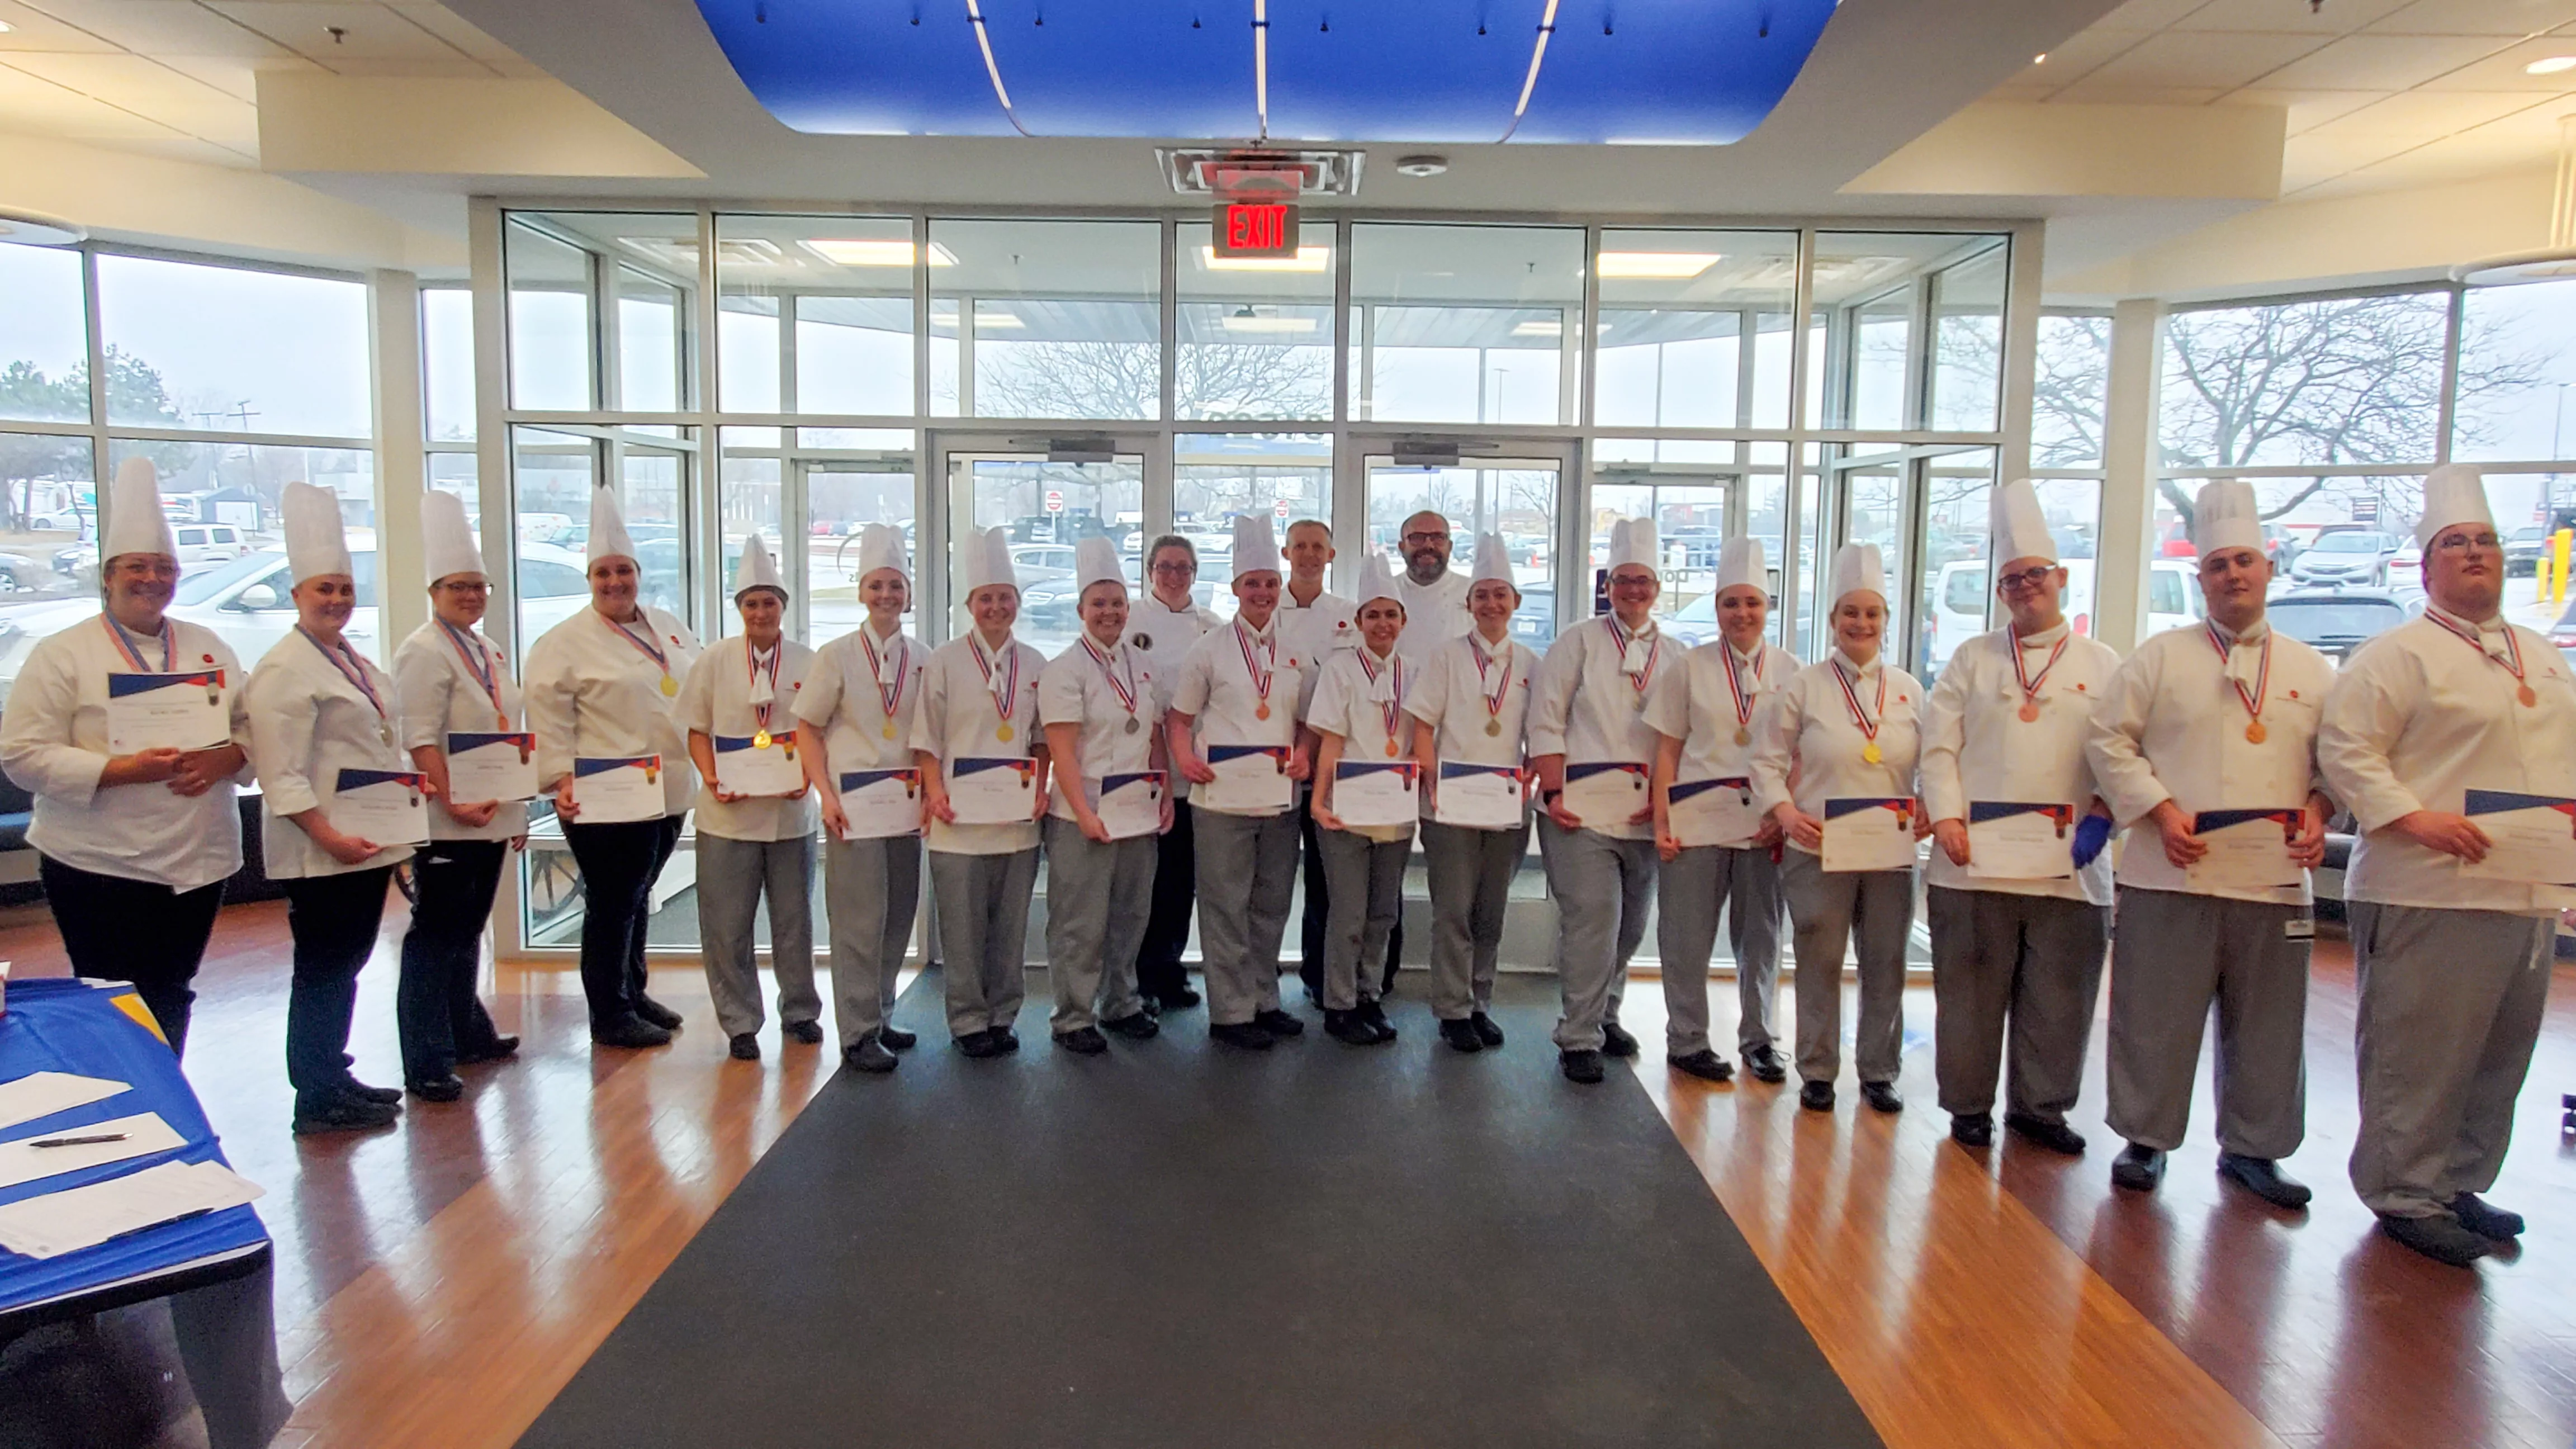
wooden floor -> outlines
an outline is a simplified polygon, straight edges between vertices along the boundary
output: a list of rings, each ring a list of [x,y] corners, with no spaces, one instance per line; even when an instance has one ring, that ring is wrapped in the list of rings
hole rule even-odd
[[[2567,1446],[2576,1432],[2576,1147],[2561,1146],[2557,1094],[2576,1085],[2576,973],[2562,972],[2505,1177],[2492,1196],[2533,1217],[2530,1253],[2464,1273],[2429,1264],[2377,1238],[2342,1174],[2353,1131],[2350,968],[2340,941],[2320,941],[2310,1020],[2310,1139],[2288,1167],[2319,1190],[2310,1214],[2281,1215],[2217,1183],[2205,1100],[2160,1194],[2141,1200],[2110,1189],[2098,1051],[2079,1122],[2096,1151],[2073,1163],[2009,1143],[1978,1157],[1950,1145],[1931,1097],[1928,992],[1909,996],[1908,1112],[1890,1120],[1845,1102],[1831,1117],[1799,1112],[1792,1088],[1706,1086],[1662,1069],[1658,985],[1637,981],[1624,1017],[1649,1045],[1640,1076],[1721,1199],[1893,1449],[2089,1446]],[[474,1070],[464,1103],[409,1106],[402,1127],[362,1138],[299,1142],[288,1134],[282,1048],[286,948],[282,906],[228,909],[204,971],[188,1069],[237,1167],[269,1190],[261,1210],[278,1243],[279,1345],[297,1410],[282,1446],[508,1446],[799,1111],[835,1065],[829,1048],[769,1049],[761,1065],[729,1063],[695,971],[657,972],[654,990],[692,1023],[671,1050],[591,1053],[576,982],[566,972],[502,972],[494,1014],[528,1040],[520,1063]],[[395,1081],[389,950],[365,977],[354,1049],[365,1080]],[[0,924],[0,957],[39,971],[61,957],[42,912]],[[1714,992],[1721,1038],[1731,1035],[1732,990]]]

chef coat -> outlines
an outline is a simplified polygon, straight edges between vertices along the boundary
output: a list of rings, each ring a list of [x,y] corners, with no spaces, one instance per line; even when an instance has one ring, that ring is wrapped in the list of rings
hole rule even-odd
[[[2120,663],[2114,651],[2096,641],[2074,635],[2063,620],[2056,627],[2018,640],[2022,672],[2012,664],[2016,641],[2010,626],[1961,643],[1932,689],[1921,718],[1920,788],[1928,819],[1969,821],[1971,801],[2069,804],[2079,821],[2099,793],[2084,746],[2092,712]],[[1928,884],[1952,888],[2085,900],[2098,906],[2111,903],[2111,858],[2107,849],[2079,873],[2055,880],[2012,880],[1975,874],[1937,846],[1929,854]],[[2034,722],[2021,719],[2025,677],[2036,685],[2028,697],[2040,714]]]
[[[524,698],[499,649],[478,631],[451,631],[434,617],[404,639],[391,661],[405,752],[427,746],[446,752],[448,733],[517,732],[524,718]],[[427,808],[429,832],[433,840],[509,840],[527,832],[526,803],[503,800],[485,826],[465,827],[432,800]],[[471,648],[493,684],[489,690],[464,651]]]
[[[796,719],[823,729],[829,764],[835,778],[842,772],[915,768],[911,745],[929,649],[899,630],[879,637],[872,623],[863,621],[860,627],[817,650],[795,705]]]
[[[1802,666],[1793,654],[1762,643],[1749,655],[1736,652],[1722,639],[1686,651],[1676,668],[1665,668],[1650,691],[1643,719],[1658,733],[1684,742],[1674,783],[1751,776],[1752,744],[1735,741],[1739,727],[1750,736],[1764,700],[1786,686]],[[1731,652],[1737,668],[1731,686],[1727,664]]]
[[[2187,817],[2206,810],[2304,807],[2311,792],[2326,791],[2315,762],[2314,741],[2334,670],[2317,650],[2260,622],[2231,643],[2223,662],[2213,639],[2228,636],[2213,620],[2160,633],[2146,641],[2115,671],[2094,711],[2087,734],[2087,753],[2100,791],[2121,826],[2133,825],[2169,797]],[[2116,876],[2119,885],[2297,905],[2310,899],[2308,884],[2248,890],[2200,888],[2168,860],[2159,841],[2142,835],[2122,849]],[[2272,640],[2269,681],[2261,696],[2266,737],[2259,745],[2245,738],[2250,716],[2235,684],[2257,690],[2262,640]]]
[[[1757,718],[1752,762],[1756,808],[1767,815],[1787,801],[1803,814],[1822,820],[1827,799],[1912,797],[1920,746],[1919,720],[1924,692],[1911,674],[1884,663],[1884,654],[1861,666],[1837,649],[1823,662],[1799,670],[1766,704]],[[1876,718],[1880,761],[1874,765],[1863,757],[1870,738],[1854,719],[1844,680],[1865,714]],[[1788,781],[1794,766],[1798,777],[1794,795]],[[1885,684],[1882,714],[1880,685]]]
[[[1225,621],[1209,609],[1191,603],[1175,611],[1148,590],[1130,605],[1126,645],[1137,654],[1140,666],[1153,673],[1163,694],[1155,709],[1168,712],[1183,661],[1202,636],[1225,627]],[[1170,780],[1175,801],[1186,801],[1191,785],[1175,769]]]
[[[1416,585],[1409,572],[1398,575],[1395,586],[1407,613],[1406,627],[1397,644],[1397,652],[1414,663],[1426,658],[1439,645],[1471,632],[1476,625],[1467,603],[1473,581],[1465,574],[1448,570],[1432,585]]]
[[[2321,771],[2361,828],[2345,878],[2345,898],[2399,905],[2541,914],[2576,904],[2576,890],[2478,878],[2464,873],[2463,861],[2384,830],[2393,820],[2419,809],[2460,813],[2469,789],[2576,798],[2576,684],[2558,651],[2536,632],[2492,620],[2484,627],[2448,615],[2478,646],[2444,628],[2428,614],[2368,642],[2345,666],[2328,694],[2316,746]],[[2508,633],[2537,702],[2521,706],[2509,663]]]
[[[1151,769],[1153,732],[1160,724],[1160,689],[1142,656],[1123,642],[1102,654],[1086,635],[1046,665],[1038,677],[1038,706],[1041,725],[1079,724],[1078,760],[1052,759],[1050,813],[1068,821],[1076,818],[1068,801],[1069,777],[1077,773],[1088,802],[1097,808],[1101,783],[1108,775],[1136,773]],[[1126,727],[1130,718],[1138,722],[1132,734]]]
[[[687,675],[673,709],[675,721],[684,730],[713,736],[754,736],[764,727],[753,698],[756,691],[771,694],[765,728],[775,737],[793,737],[796,704],[814,663],[814,650],[782,636],[778,642],[775,677],[765,665],[754,685],[747,635],[724,638],[701,654]],[[815,825],[811,791],[794,799],[771,797],[724,802],[717,799],[713,780],[703,780],[694,801],[697,831],[727,839],[751,841],[789,840],[811,835]]]
[[[251,674],[248,690],[253,757],[264,798],[263,852],[265,871],[273,879],[320,877],[391,866],[412,857],[412,845],[390,846],[356,865],[343,863],[321,848],[290,816],[329,805],[336,796],[339,772],[345,768],[411,772],[415,765],[398,743],[398,702],[393,678],[352,647],[339,654],[344,662],[353,658],[375,697],[355,684],[312,638],[297,627],[272,646]]]
[[[137,672],[114,639],[104,613],[48,637],[34,645],[9,692],[0,723],[0,767],[34,798],[27,839],[42,855],[76,869],[188,891],[229,878],[242,864],[236,788],[254,778],[251,764],[194,798],[173,794],[165,784],[133,784],[100,790],[99,780],[111,755],[106,712],[108,674]],[[168,669],[159,639],[137,639],[148,673],[222,669],[232,741],[249,750],[251,739],[246,680],[233,652],[210,629],[164,615]]]
[[[1297,727],[1293,705],[1301,690],[1307,660],[1279,641],[1276,614],[1265,629],[1255,631],[1239,618],[1202,636],[1184,659],[1170,692],[1170,709],[1194,717],[1194,745],[1203,760],[1210,744],[1294,747]],[[1247,652],[1271,678],[1269,718],[1260,719],[1255,710],[1264,702],[1246,659]],[[1237,811],[1226,812],[1266,817],[1280,811]]]
[[[1658,748],[1657,734],[1644,718],[1644,705],[1662,674],[1680,669],[1685,648],[1662,636],[1653,623],[1630,641],[1644,650],[1649,667],[1635,675],[1628,673],[1614,615],[1602,615],[1579,624],[1558,636],[1542,659],[1536,673],[1526,732],[1529,756],[1562,755],[1567,763],[1628,762],[1650,770]],[[1652,839],[1653,823],[1586,821],[1584,828],[1623,839]]]
[[[1035,649],[1011,637],[989,660],[979,636],[970,634],[942,645],[929,656],[923,677],[922,705],[914,721],[913,748],[946,763],[957,758],[1031,758],[1042,745],[1037,706],[1039,679],[1048,661]],[[1039,829],[1034,820],[1008,824],[954,825],[931,819],[928,844],[933,851],[975,855],[1007,854],[1039,846]],[[1012,737],[1006,741],[998,733],[1007,721]]]
[[[685,815],[698,789],[683,727],[672,714],[676,696],[662,693],[665,670],[594,608],[584,608],[542,635],[528,653],[524,685],[528,723],[537,736],[538,784],[548,791],[572,772],[574,759],[660,754],[666,816]],[[660,649],[674,684],[686,675],[699,653],[694,635],[670,613],[647,606],[642,621],[624,626]]]
[[[1312,706],[1306,722],[1309,728],[1342,737],[1344,758],[1352,760],[1412,760],[1411,735],[1414,721],[1404,704],[1417,680],[1417,670],[1396,651],[1383,661],[1368,651],[1365,641],[1356,648],[1338,651],[1320,668],[1309,672],[1318,680],[1311,692]],[[1376,841],[1391,842],[1410,837],[1411,825],[1352,827],[1352,832]],[[1388,710],[1393,712],[1393,735],[1389,735]]]
[[[1525,728],[1539,656],[1526,646],[1509,641],[1491,646],[1478,634],[1449,641],[1426,655],[1407,691],[1404,709],[1435,730],[1435,760],[1518,767],[1525,764]],[[1489,721],[1501,724],[1500,732],[1489,736],[1484,728]]]
[[[1274,617],[1282,648],[1292,648],[1318,665],[1304,673],[1297,709],[1299,720],[1306,719],[1321,673],[1321,665],[1340,651],[1360,646],[1360,635],[1356,623],[1357,603],[1324,590],[1309,605],[1298,605],[1284,585]]]

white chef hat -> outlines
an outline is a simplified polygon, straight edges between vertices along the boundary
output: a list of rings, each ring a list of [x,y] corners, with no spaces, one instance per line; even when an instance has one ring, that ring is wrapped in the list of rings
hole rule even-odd
[[[2443,529],[2460,524],[2478,525],[2492,531],[2494,522],[2481,471],[2472,465],[2453,463],[2434,468],[2425,478],[2423,510],[2416,527],[2419,548],[2427,548]]]
[[[987,530],[968,530],[960,540],[956,564],[960,599],[985,586],[1003,585],[1018,589],[1015,567],[1010,552],[1007,528],[997,526]]]
[[[1887,597],[1886,584],[1881,551],[1877,545],[1866,543],[1846,543],[1838,549],[1833,559],[1829,579],[1829,602],[1838,606],[1842,599],[1855,592],[1876,593],[1884,603]]]
[[[1404,596],[1398,591],[1395,576],[1385,556],[1372,548],[1364,556],[1359,589],[1356,598],[1357,604],[1363,608],[1376,599],[1391,599],[1402,605]]]
[[[2222,478],[2207,481],[2196,496],[2191,534],[2196,556],[2203,557],[2223,549],[2246,548],[2260,552],[2264,549],[2257,501],[2251,484],[2240,479]]]
[[[433,489],[422,495],[421,513],[426,576],[431,584],[456,575],[488,576],[461,498],[452,493]]]
[[[640,566],[640,559],[628,530],[614,489],[595,486],[592,493],[586,554],[586,563],[593,564],[610,557],[623,557]]]
[[[1478,535],[1471,583],[1488,580],[1503,581],[1518,590],[1518,583],[1503,535],[1498,532],[1485,532]]]
[[[1994,489],[1990,497],[1990,526],[1993,562],[1998,566],[2023,558],[2037,558],[2054,565],[2059,559],[2058,549],[2044,517],[2033,483],[2027,479],[2014,479]]]
[[[312,578],[329,575],[352,575],[354,571],[338,499],[331,491],[303,482],[288,483],[283,490],[283,526],[291,580],[296,586]]]
[[[1087,592],[1092,585],[1102,582],[1115,582],[1125,585],[1127,581],[1116,546],[1106,537],[1093,536],[1081,539],[1076,546],[1075,566],[1077,593]]]
[[[885,524],[868,524],[862,531],[859,543],[857,577],[861,578],[880,569],[892,569],[904,575],[908,586],[910,577],[901,529]]]
[[[766,588],[775,590],[784,598],[788,592],[776,563],[761,534],[756,532],[745,541],[733,582],[733,596],[738,603],[743,594],[753,589]]]
[[[1278,545],[1270,516],[1262,513],[1238,515],[1233,522],[1232,578],[1238,580],[1257,571],[1280,572],[1283,558]]]
[[[1722,593],[1730,587],[1749,586],[1768,595],[1768,577],[1767,564],[1760,540],[1747,534],[1725,539],[1722,547],[1712,593]]]
[[[155,467],[146,457],[130,456],[119,465],[110,491],[108,523],[100,538],[100,555],[102,562],[127,554],[152,554],[177,559],[175,536],[162,507]]]
[[[1639,518],[1614,521],[1609,538],[1608,567],[1614,570],[1622,565],[1636,564],[1660,572],[1661,560],[1656,525],[1652,518]]]

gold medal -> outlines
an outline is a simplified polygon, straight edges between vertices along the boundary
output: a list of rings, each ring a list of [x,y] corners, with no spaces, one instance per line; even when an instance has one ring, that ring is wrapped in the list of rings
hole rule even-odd
[[[1862,752],[1862,757],[1866,763],[1873,765],[1881,764],[1883,760],[1883,754],[1877,743],[1873,740],[1866,744]]]
[[[757,730],[753,738],[753,748],[763,750],[770,748],[772,744],[772,737],[764,727]]]
[[[1489,718],[1485,725],[1485,733],[1489,736],[1499,736],[1502,732],[1499,720]]]
[[[2266,728],[2259,718],[2248,723],[2244,733],[2246,740],[2251,743],[2259,745],[2265,742],[2268,736]]]
[[[660,691],[665,697],[675,697],[679,690],[679,682],[673,677],[667,674],[662,677],[659,685]]]
[[[2033,701],[2026,700],[2018,712],[2018,716],[2021,721],[2027,723],[2036,722],[2041,715],[2037,704]]]
[[[1734,733],[1734,742],[1738,747],[1750,745],[1752,737],[1750,729],[1740,726]]]
[[[2525,683],[2517,689],[2517,698],[2520,704],[2525,707],[2532,707],[2537,705],[2537,694],[2532,687]]]
[[[1258,704],[1254,712],[1256,719],[1266,721],[1271,715],[1270,706],[1265,702]]]
[[[1008,742],[1014,739],[1015,733],[1013,726],[1006,722],[997,726],[996,736],[999,741]]]
[[[882,728],[881,733],[883,738],[890,741],[897,738],[898,730],[890,718]]]

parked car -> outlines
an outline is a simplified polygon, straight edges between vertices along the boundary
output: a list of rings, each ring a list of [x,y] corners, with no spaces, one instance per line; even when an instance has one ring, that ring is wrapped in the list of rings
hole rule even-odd
[[[2265,608],[2268,622],[2288,637],[2310,644],[2339,666],[2364,642],[2407,621],[2410,613],[2398,597],[2385,590],[2324,589],[2295,591],[2270,600]]]
[[[1661,625],[1664,632],[1687,647],[1698,647],[1721,637],[1716,611],[1716,591],[1712,590],[1699,596],[1678,612],[1664,619]],[[1775,567],[1768,571],[1770,593],[1774,611],[1778,606],[1778,571]]]
[[[2292,585],[2384,587],[2389,583],[2389,560],[2399,550],[2392,535],[2366,530],[2342,530],[2323,534],[2308,548],[2301,552],[2291,568]]]
[[[182,523],[173,526],[178,561],[183,567],[236,559],[250,551],[250,543],[244,530],[234,525],[224,524]]]
[[[1544,654],[1556,634],[1556,614],[1555,591],[1552,583],[1538,583],[1522,589],[1522,603],[1509,622],[1510,638]]]
[[[1928,686],[1963,641],[1988,631],[1987,604],[1990,596],[1988,564],[1981,560],[1965,560],[1944,565],[1935,579],[1928,637],[1920,657],[1920,679]],[[2148,578],[2149,633],[2190,624],[2205,612],[2193,565],[2180,559],[2151,559]],[[2061,605],[2077,633],[2091,635],[2096,560],[2071,558],[2060,560],[2069,577]]]
[[[2550,532],[2535,524],[2514,530],[2503,540],[2507,576],[2536,574],[2541,559],[2549,553]]]

